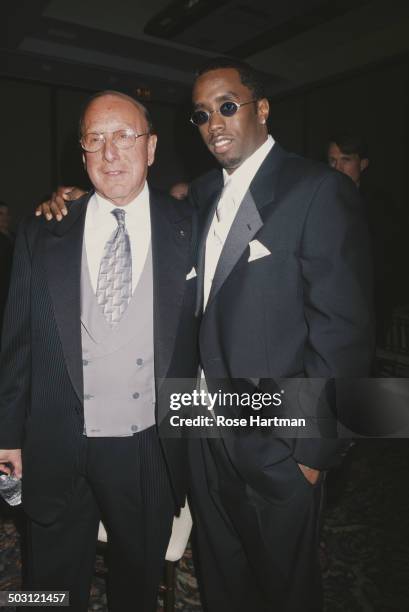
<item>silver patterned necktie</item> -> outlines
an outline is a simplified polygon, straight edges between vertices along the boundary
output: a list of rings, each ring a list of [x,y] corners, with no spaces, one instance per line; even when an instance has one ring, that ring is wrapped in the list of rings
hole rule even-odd
[[[118,324],[127,307],[132,295],[132,260],[129,236],[125,224],[125,211],[118,208],[111,211],[117,221],[118,226],[105,245],[99,271],[96,295],[99,304],[108,323],[112,326]]]

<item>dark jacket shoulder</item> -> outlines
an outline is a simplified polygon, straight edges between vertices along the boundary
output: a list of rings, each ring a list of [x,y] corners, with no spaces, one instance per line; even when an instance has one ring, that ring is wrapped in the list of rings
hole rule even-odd
[[[290,180],[294,183],[303,182],[309,182],[317,184],[328,179],[337,182],[339,178],[341,182],[345,181],[353,183],[340,173],[331,168],[325,163],[307,158],[294,153],[288,152],[276,143],[271,153],[272,156],[275,148],[279,167],[279,180]],[[264,163],[269,163],[269,156],[268,155]]]
[[[222,189],[223,183],[223,177],[221,169],[213,169],[208,172],[198,177],[190,184],[189,193],[189,197],[191,204],[196,210],[200,209],[203,205],[207,205],[209,201],[218,191]]]
[[[188,199],[180,200],[174,198],[166,192],[156,189],[150,187],[149,189],[152,206],[160,210],[163,215],[167,217],[169,221],[177,223],[185,219],[190,220],[193,215],[193,209]]]

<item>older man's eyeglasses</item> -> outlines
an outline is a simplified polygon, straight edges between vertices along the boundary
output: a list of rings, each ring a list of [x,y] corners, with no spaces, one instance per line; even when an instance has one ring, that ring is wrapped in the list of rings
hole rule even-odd
[[[190,120],[194,125],[199,127],[205,124],[209,121],[212,114],[216,112],[220,114],[225,117],[231,117],[243,106],[256,102],[257,100],[254,99],[247,102],[242,103],[238,103],[234,101],[226,101],[222,103],[218,109],[209,112],[201,109],[196,110],[191,114]]]
[[[138,138],[149,134],[149,132],[139,134],[130,128],[107,133],[100,133],[88,132],[80,139],[80,143],[83,150],[87,152],[92,153],[99,151],[103,147],[106,142],[106,134],[110,134],[112,142],[118,149],[128,149],[133,146]]]

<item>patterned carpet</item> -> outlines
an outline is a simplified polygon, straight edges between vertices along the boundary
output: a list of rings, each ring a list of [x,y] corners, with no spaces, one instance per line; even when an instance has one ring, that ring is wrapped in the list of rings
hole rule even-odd
[[[341,469],[333,473],[328,480],[327,499],[321,549],[325,594],[325,612],[409,612],[409,440],[361,440],[351,451]],[[19,589],[21,577],[21,561],[18,533],[15,524],[21,523],[21,514],[0,506],[0,590]],[[185,612],[199,612],[201,608],[197,590],[190,550],[188,549],[177,570],[176,609]],[[105,587],[103,578],[96,578],[93,583],[89,611],[106,612]],[[98,556],[97,567],[103,566],[103,558]],[[159,601],[158,610],[162,609]]]

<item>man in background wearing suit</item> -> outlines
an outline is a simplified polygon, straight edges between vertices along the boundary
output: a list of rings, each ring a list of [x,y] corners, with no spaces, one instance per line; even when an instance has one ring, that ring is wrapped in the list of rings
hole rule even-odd
[[[114,612],[155,610],[158,587],[174,516],[184,503],[186,488],[186,457],[182,440],[159,438],[156,401],[161,392],[160,378],[194,377],[197,371],[194,307],[195,279],[185,280],[191,269],[191,214],[187,205],[149,190],[146,181],[148,167],[153,163],[156,143],[147,110],[132,98],[117,92],[102,92],[89,100],[80,122],[83,161],[95,190],[70,204],[70,214],[59,224],[29,217],[22,225],[17,241],[0,367],[0,467],[23,478],[23,504],[29,520],[27,589],[70,591],[71,609],[80,612],[87,611],[99,520],[103,520],[109,536],[109,609]]]
[[[211,61],[197,74],[193,89],[193,111],[191,119],[211,153],[223,167],[193,181],[190,194],[199,211],[198,299],[197,312],[202,314],[199,342],[201,364],[209,391],[261,391],[280,390],[273,382],[285,378],[365,377],[368,373],[372,351],[370,262],[368,252],[368,239],[358,194],[352,182],[325,166],[285,152],[267,131],[269,105],[258,76],[248,65],[220,57]],[[191,502],[194,521],[199,573],[204,609],[210,612],[272,612],[316,612],[322,609],[318,546],[324,472],[339,461],[348,444],[339,440],[298,437],[280,437],[280,430],[252,428],[201,440],[201,447],[191,444]],[[238,407],[232,416],[243,416]]]
[[[370,164],[368,147],[361,135],[345,131],[340,131],[329,138],[327,145],[327,159],[330,166],[351,178],[359,192],[364,205],[370,235],[374,274],[374,301],[376,320],[376,338],[378,346],[385,346],[387,339],[387,333],[390,328],[394,308],[404,301],[401,286],[401,279],[405,273],[404,266],[406,261],[404,232],[406,224],[401,213],[397,207],[391,194],[379,186],[368,183],[367,170]]]

